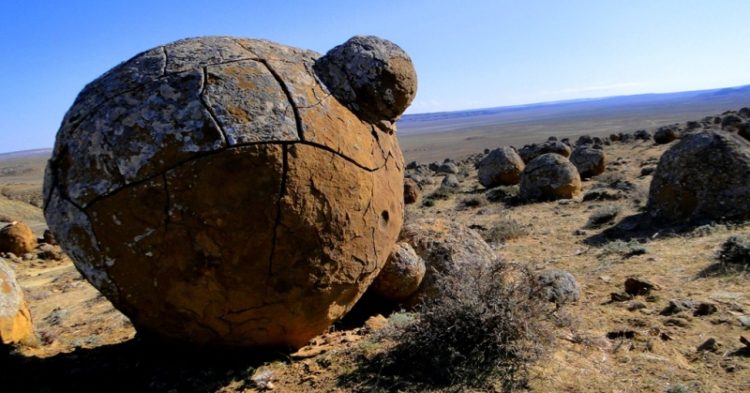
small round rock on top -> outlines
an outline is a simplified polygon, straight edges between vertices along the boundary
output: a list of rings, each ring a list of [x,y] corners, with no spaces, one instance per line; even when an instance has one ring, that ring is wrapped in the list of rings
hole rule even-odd
[[[667,150],[660,159],[652,179],[647,207],[652,215],[668,221],[733,220],[750,218],[750,146],[750,142],[732,133],[718,130],[707,130],[688,134]]]
[[[393,248],[383,269],[382,269],[370,288],[375,294],[385,299],[396,302],[402,302],[407,300],[418,290],[426,271],[425,261],[420,257],[408,243],[402,242],[398,242]]]
[[[525,166],[524,162],[514,148],[510,147],[502,147],[493,150],[480,161],[478,167],[478,175],[479,181],[485,188],[491,188],[502,185],[514,185],[519,183],[521,173]]]
[[[520,189],[520,198],[527,201],[541,201],[561,199],[570,199],[580,194],[581,190],[581,178],[575,166],[565,158],[557,154],[549,153],[538,157],[527,164],[521,176]]]
[[[395,134],[395,122],[416,92],[416,75],[407,54],[393,43],[376,37],[355,37],[324,55],[263,40],[228,37],[200,37],[173,42],[142,53],[107,72],[84,88],[63,120],[45,176],[45,217],[60,243],[82,274],[141,330],[198,344],[234,347],[301,347],[351,308],[384,266],[388,251],[396,241],[404,218],[404,162]]]

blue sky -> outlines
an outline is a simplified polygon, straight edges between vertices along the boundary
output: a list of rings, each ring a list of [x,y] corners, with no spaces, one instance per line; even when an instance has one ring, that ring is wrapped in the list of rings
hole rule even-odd
[[[410,113],[465,109],[597,96],[689,90],[750,84],[750,0],[737,0],[525,1],[442,0],[381,1],[158,1],[60,1],[2,0],[0,7],[0,49],[4,57],[0,64],[0,152],[52,146],[59,123],[81,87],[113,66],[143,50],[184,37],[206,35],[230,35],[263,38],[324,52],[355,34],[375,34],[396,42],[412,56],[419,76],[419,91]]]

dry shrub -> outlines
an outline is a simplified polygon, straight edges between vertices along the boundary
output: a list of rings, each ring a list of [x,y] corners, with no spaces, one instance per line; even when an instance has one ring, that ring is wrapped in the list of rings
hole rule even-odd
[[[732,236],[723,243],[719,252],[719,260],[725,264],[738,264],[750,266],[750,236],[746,235],[744,236]]]
[[[621,210],[619,206],[613,205],[607,205],[609,206],[604,206],[597,209],[591,214],[585,227],[590,228],[598,228],[603,225],[613,223],[619,214]]]
[[[526,268],[497,261],[493,264],[467,267],[439,276],[437,280],[438,294],[420,305],[414,321],[391,333],[396,345],[377,360],[381,366],[381,372],[426,386],[455,388],[488,386],[497,383],[506,392],[525,385],[528,375],[527,366],[542,355],[544,347],[551,342],[551,329],[552,313],[550,305],[539,297],[539,288],[533,275]]]
[[[493,225],[492,227],[486,230],[483,234],[483,238],[488,242],[495,243],[499,243],[514,239],[523,237],[528,235],[529,231],[528,227],[520,223],[514,219],[508,216],[504,216],[499,218]]]

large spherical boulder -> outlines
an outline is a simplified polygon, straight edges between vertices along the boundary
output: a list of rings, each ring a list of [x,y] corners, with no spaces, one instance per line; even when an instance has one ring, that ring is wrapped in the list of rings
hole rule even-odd
[[[373,283],[370,288],[374,293],[383,298],[396,302],[402,302],[407,300],[418,290],[426,271],[425,262],[414,250],[408,243],[403,242],[399,242],[393,248],[385,265]]]
[[[37,239],[28,225],[22,222],[12,222],[12,223],[0,229],[0,252],[9,252],[19,256],[33,251],[37,244]]]
[[[478,169],[478,175],[479,181],[485,188],[491,188],[502,185],[516,185],[520,180],[520,175],[525,166],[524,162],[516,150],[510,147],[502,147],[492,151],[479,162]]]
[[[528,164],[529,162],[543,154],[552,153],[558,154],[564,157],[569,157],[571,153],[571,148],[567,145],[558,141],[548,141],[541,144],[534,144],[526,145],[517,152],[524,162]]]
[[[0,343],[5,345],[23,343],[34,338],[31,316],[23,295],[23,291],[17,282],[13,271],[4,259],[0,259]]]
[[[649,193],[648,208],[653,215],[669,221],[689,221],[707,219],[713,220],[750,218],[750,142],[731,133],[718,131],[703,131],[686,135],[662,155],[652,179]]]
[[[562,199],[570,199],[581,193],[581,178],[575,166],[565,158],[557,154],[549,153],[538,157],[527,164],[521,176],[520,189],[520,194],[521,199],[529,201],[538,201]]]
[[[582,178],[588,178],[599,175],[604,172],[606,166],[604,149],[597,145],[580,145],[571,153],[570,161],[576,168]]]
[[[61,244],[83,275],[141,330],[200,344],[230,346],[302,346],[350,309],[380,271],[399,233],[403,218],[403,159],[392,124],[413,98],[416,82],[409,57],[396,45],[375,37],[356,37],[325,55],[261,40],[219,37],[180,40],[142,53],[111,70],[84,88],[63,121],[45,177],[45,217]]]

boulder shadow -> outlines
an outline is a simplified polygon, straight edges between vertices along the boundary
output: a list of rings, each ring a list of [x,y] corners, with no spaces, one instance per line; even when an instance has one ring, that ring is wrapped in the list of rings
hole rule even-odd
[[[252,387],[251,377],[256,368],[268,362],[289,359],[283,351],[266,351],[210,350],[169,343],[150,338],[138,337],[122,343],[87,349],[80,349],[46,358],[28,357],[15,353],[0,353],[0,369],[3,374],[0,392],[61,392],[65,391],[86,392],[203,392],[215,391],[230,384],[240,389]]]
[[[585,244],[596,247],[603,245],[609,242],[618,240],[626,242],[634,240],[645,243],[658,237],[666,237],[687,234],[699,227],[716,223],[712,221],[697,221],[673,223],[664,221],[654,217],[647,212],[644,212],[625,217],[617,223],[605,229],[599,233],[591,236],[583,240]]]

